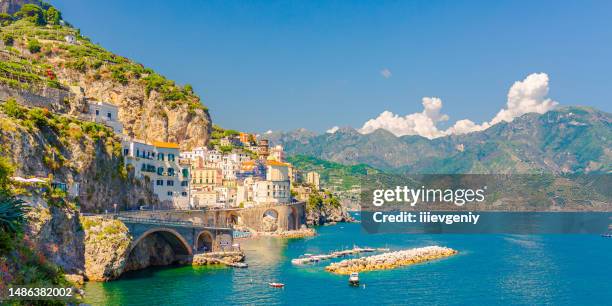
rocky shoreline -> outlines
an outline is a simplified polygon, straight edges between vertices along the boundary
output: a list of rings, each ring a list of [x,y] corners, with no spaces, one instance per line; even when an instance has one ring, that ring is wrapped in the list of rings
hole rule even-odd
[[[245,254],[241,251],[234,251],[232,252],[216,252],[202,253],[194,255],[191,261],[192,266],[197,266],[212,265],[221,264],[230,265],[236,263],[243,262],[245,258]]]
[[[356,272],[382,270],[386,270],[408,265],[420,263],[451,256],[459,252],[451,248],[436,246],[428,246],[426,247],[416,248],[392,252],[360,258],[345,260],[328,265],[325,269],[326,271],[337,274],[348,274]]]
[[[252,237],[253,238],[260,237],[258,236],[264,237],[268,237],[291,238],[300,238],[316,236],[316,231],[312,228],[304,228],[297,230],[282,231],[270,232],[255,232]]]

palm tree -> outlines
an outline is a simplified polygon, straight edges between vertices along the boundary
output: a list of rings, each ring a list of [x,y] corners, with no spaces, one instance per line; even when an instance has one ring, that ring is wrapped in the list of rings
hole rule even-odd
[[[0,230],[11,233],[16,233],[22,230],[22,228],[26,221],[26,217],[25,215],[29,207],[28,207],[24,201],[13,196],[0,192]]]

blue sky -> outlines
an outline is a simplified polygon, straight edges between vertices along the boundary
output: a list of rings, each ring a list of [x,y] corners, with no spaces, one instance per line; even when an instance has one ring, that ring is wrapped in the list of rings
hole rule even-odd
[[[181,84],[190,83],[210,110],[213,122],[225,127],[248,131],[287,130],[303,127],[320,132],[337,125],[359,127],[385,110],[404,115],[422,110],[421,97],[439,97],[443,102],[443,112],[450,116],[450,122],[466,118],[479,122],[490,120],[506,104],[506,96],[513,83],[532,73],[546,72],[550,79],[550,97],[563,105],[589,105],[608,112],[612,111],[612,1],[270,1],[118,1],[52,0],[68,20],[94,41],[115,52],[151,67]],[[385,68],[392,73],[387,79],[381,73]]]

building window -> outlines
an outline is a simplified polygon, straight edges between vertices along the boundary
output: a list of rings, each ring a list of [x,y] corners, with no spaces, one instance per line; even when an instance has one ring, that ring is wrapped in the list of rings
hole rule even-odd
[[[157,170],[157,174],[159,175],[163,175],[163,169],[165,168],[161,167],[158,167]]]
[[[168,160],[171,161],[175,161],[175,157],[174,154],[168,154]]]
[[[182,187],[184,187],[188,186],[188,181],[182,181],[181,184]]]
[[[173,192],[172,191],[168,191],[167,194],[169,196],[173,196]]]
[[[188,196],[187,195],[187,192],[183,192],[180,194],[184,197]]]
[[[189,175],[189,170],[185,168],[183,169],[182,170],[182,174],[184,178],[187,178]]]
[[[112,119],[112,116],[110,112],[107,113],[107,118],[110,119]]]
[[[124,156],[127,156],[129,153],[129,149],[125,148],[127,149],[124,149]]]
[[[174,186],[174,181],[172,180],[167,180],[167,186]]]
[[[156,185],[159,186],[163,186],[163,180],[156,180]]]
[[[140,156],[140,152],[138,148],[136,152],[136,157],[140,157],[139,154]]]
[[[162,153],[160,153],[159,152],[158,157],[157,159],[163,161],[164,159],[164,154]]]
[[[174,169],[172,168],[168,168],[168,176],[174,176]]]
[[[96,116],[100,115],[99,114],[99,110],[97,108],[95,111]]]

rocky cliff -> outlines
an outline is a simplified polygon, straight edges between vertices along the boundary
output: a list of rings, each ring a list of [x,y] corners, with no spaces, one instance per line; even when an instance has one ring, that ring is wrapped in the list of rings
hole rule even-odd
[[[354,220],[343,206],[332,207],[330,206],[325,206],[320,208],[314,209],[307,209],[306,216],[308,225],[323,225],[327,223],[336,222],[353,222]]]
[[[53,207],[47,208],[38,207],[29,212],[28,219],[29,220],[26,232],[38,250],[44,254],[47,259],[61,267],[65,273],[81,275],[84,273],[85,251],[84,241],[85,235],[77,213],[70,209]]]
[[[127,228],[122,222],[115,220],[99,217],[82,217],[82,222],[85,232],[84,247],[84,270],[86,278],[91,281],[106,281],[118,278],[122,274],[125,269],[129,248],[132,238],[129,234]]]
[[[125,133],[138,139],[177,142],[185,149],[206,144],[210,136],[211,120],[207,109],[202,104],[190,85],[180,86],[141,64],[107,51],[103,48],[90,42],[88,38],[81,35],[79,30],[68,26],[61,18],[61,14],[55,8],[42,3],[40,9],[30,7],[27,14],[16,13],[2,22],[0,48],[3,63],[0,67],[0,83],[18,89],[41,94],[48,87],[73,91],[65,101],[71,110],[83,110],[82,98],[107,102],[119,106],[119,119],[124,125]],[[2,8],[9,13],[16,11],[25,1],[2,1]]]
[[[63,200],[75,203],[85,212],[101,212],[114,209],[113,204],[117,204],[119,209],[134,208],[145,203],[157,203],[158,201],[148,184],[134,177],[133,170],[124,166],[119,138],[107,127],[89,122],[84,122],[69,116],[55,114],[39,108],[25,108],[13,102],[0,104],[0,152],[15,164],[15,175],[25,177],[36,176],[46,178],[50,181],[65,183],[69,189]]]

